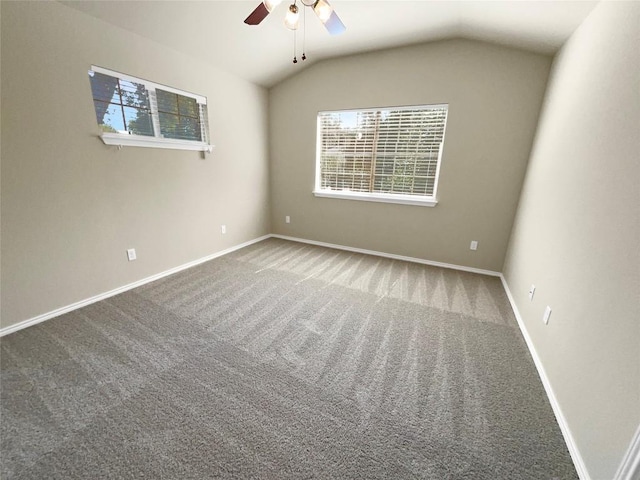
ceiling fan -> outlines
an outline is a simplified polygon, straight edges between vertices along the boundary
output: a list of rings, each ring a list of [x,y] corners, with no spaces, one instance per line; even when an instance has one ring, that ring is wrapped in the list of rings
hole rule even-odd
[[[331,35],[337,35],[344,32],[346,28],[327,0],[300,0],[303,6],[312,8],[315,13]],[[269,14],[282,0],[263,0],[243,22],[249,25],[259,25]],[[285,19],[285,26],[292,30],[298,29],[298,11],[297,0],[294,0],[290,6]]]

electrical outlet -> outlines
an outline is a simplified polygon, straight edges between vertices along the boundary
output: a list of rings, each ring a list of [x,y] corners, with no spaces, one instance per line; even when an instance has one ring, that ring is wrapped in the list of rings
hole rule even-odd
[[[290,222],[291,224],[291,219],[289,215],[285,216],[285,223],[289,224]]]
[[[550,306],[547,306],[544,313],[543,318],[543,322],[547,325],[549,321],[550,317],[552,311]]]
[[[136,252],[134,248],[127,250],[127,257],[129,261],[133,261],[137,259]]]
[[[226,234],[226,225],[221,225],[221,232],[222,234]]]
[[[477,250],[478,246],[478,241],[474,241],[476,240],[472,241],[471,240],[470,246],[470,250]]]
[[[529,300],[532,301],[535,293],[536,288],[535,285],[532,284],[529,291]]]

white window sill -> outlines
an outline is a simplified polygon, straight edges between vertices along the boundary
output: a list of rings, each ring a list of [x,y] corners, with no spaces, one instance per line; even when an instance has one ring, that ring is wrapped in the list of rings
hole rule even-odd
[[[314,190],[313,193],[316,197],[335,198],[339,199],[354,200],[411,205],[434,207],[438,204],[436,199],[432,197],[419,197],[411,195],[389,194],[376,194],[356,192],[351,192],[324,190]]]
[[[214,146],[202,142],[198,142],[163,138],[151,137],[136,135],[130,135],[114,133],[104,133],[100,136],[105,145],[114,145],[120,148],[124,146],[172,149],[182,150],[201,151],[211,153]]]

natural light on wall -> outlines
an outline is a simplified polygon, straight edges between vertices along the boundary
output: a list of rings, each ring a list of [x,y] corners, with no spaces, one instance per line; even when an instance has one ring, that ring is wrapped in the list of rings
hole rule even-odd
[[[104,143],[110,145],[148,147],[206,151],[211,152],[213,146],[209,144],[207,101],[205,97],[116,72],[93,66],[89,72],[92,94],[97,123],[102,132],[101,137]]]
[[[437,184],[444,142],[448,105],[400,107],[320,112],[318,118],[315,196],[429,206],[437,205]]]

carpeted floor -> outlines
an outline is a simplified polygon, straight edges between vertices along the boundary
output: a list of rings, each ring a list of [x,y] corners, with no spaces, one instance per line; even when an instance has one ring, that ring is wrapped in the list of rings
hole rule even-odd
[[[1,478],[8,479],[104,479],[109,478],[196,479],[223,478],[254,479],[573,479],[577,476],[544,391],[498,278],[270,239],[215,260],[5,337],[1,341]]]

